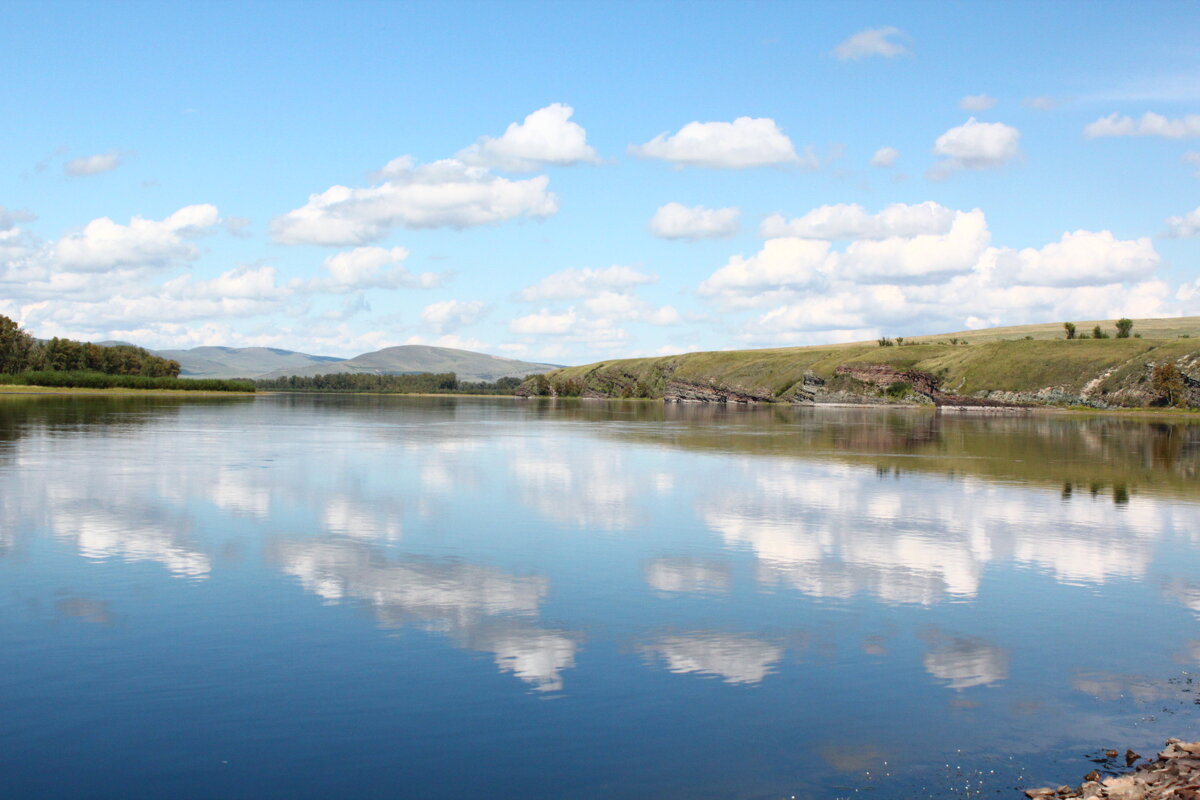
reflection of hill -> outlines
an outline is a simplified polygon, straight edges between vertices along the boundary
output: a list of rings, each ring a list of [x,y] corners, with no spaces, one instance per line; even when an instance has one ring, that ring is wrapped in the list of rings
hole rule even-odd
[[[941,415],[925,410],[835,409],[669,404],[640,401],[568,401],[531,401],[531,413],[561,420],[632,423],[597,429],[601,435],[689,450],[790,457],[872,465],[885,469],[978,477],[1007,482],[1033,483],[1061,490],[1104,493],[1120,503],[1132,492],[1147,491],[1177,497],[1200,498],[1200,423],[1184,419],[1153,421],[1116,417],[1078,417],[1043,414],[1016,417]]]

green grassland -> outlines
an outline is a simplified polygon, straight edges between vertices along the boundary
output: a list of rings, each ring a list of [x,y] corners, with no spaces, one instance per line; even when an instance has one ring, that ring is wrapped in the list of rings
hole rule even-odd
[[[977,397],[990,393],[1036,393],[1053,387],[1060,397],[1121,393],[1134,397],[1137,386],[1146,384],[1151,366],[1171,360],[1187,375],[1200,365],[1200,317],[1165,320],[1136,320],[1133,329],[1141,338],[1065,339],[1061,323],[909,338],[899,346],[880,346],[878,342],[756,350],[700,352],[674,356],[616,360],[561,369],[527,381],[523,387],[532,394],[577,394],[614,397],[664,397],[672,386],[687,384],[781,400],[790,400],[807,379],[846,391],[878,393],[875,389],[838,374],[838,367],[883,364],[899,370],[921,371],[937,377],[944,392]],[[1112,335],[1113,321],[1076,323],[1081,333],[1098,324]]]

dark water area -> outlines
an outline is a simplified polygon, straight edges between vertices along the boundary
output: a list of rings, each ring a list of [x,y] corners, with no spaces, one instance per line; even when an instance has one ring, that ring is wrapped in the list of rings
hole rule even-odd
[[[0,795],[16,797],[328,798],[914,798],[1022,797],[1015,787],[1076,782],[1108,747],[1153,753],[1169,735],[1200,740],[1200,517],[1200,424],[1107,417],[955,417],[922,410],[677,407],[657,403],[295,395],[224,399],[0,397]]]

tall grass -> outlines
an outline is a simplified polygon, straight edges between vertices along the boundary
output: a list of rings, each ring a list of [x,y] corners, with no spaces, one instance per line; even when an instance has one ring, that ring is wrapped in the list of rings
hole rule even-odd
[[[0,375],[0,385],[26,385],[48,387],[79,388],[118,388],[176,390],[255,392],[254,382],[245,380],[201,379],[107,374],[98,372],[69,370],[65,371],[33,371]]]

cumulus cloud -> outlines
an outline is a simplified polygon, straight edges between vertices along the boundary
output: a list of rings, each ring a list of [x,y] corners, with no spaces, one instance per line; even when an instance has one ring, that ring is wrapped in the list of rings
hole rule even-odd
[[[830,247],[828,242],[789,237],[767,239],[759,252],[749,257],[735,255],[722,267],[700,285],[698,294],[711,297],[722,296],[731,301],[751,299],[764,292],[782,289],[794,290],[812,286],[820,280],[829,255]]]
[[[899,28],[888,26],[863,30],[854,34],[835,47],[833,54],[840,60],[855,60],[870,56],[891,57],[909,54],[910,50],[894,39],[905,36]]]
[[[62,237],[53,248],[53,256],[57,266],[70,271],[97,272],[122,267],[143,267],[160,268],[176,262],[195,259],[200,251],[186,239],[220,223],[218,208],[212,205],[202,204],[184,207],[161,221],[150,220],[135,216],[128,225],[121,225],[106,217],[91,221],[81,231]]]
[[[1168,228],[1167,236],[1174,238],[1185,238],[1200,235],[1200,206],[1194,210],[1183,215],[1170,217],[1166,221]]]
[[[443,276],[436,273],[412,274],[403,265],[409,254],[404,247],[385,248],[374,246],[363,246],[327,257],[322,264],[330,277],[314,279],[308,286],[310,291],[323,291],[342,293],[374,288],[388,289],[409,288],[434,288],[442,284]]]
[[[885,168],[890,167],[895,163],[901,153],[894,147],[887,146],[877,149],[870,160],[870,165]]]
[[[760,226],[761,235],[767,238],[792,236],[805,238],[834,240],[845,239],[880,239],[896,236],[913,236],[923,234],[943,234],[950,230],[955,218],[955,212],[931,201],[909,205],[901,203],[889,205],[877,214],[870,214],[859,204],[840,204],[821,206],[796,219],[786,220],[782,215],[774,214],[766,218]]]
[[[1035,286],[1079,287],[1090,285],[1102,285],[1143,278],[1152,273],[1161,261],[1149,238],[1125,241],[1119,240],[1109,231],[1094,232],[1079,230],[1064,233],[1059,242],[1050,243],[1039,249],[1027,248],[1020,251],[1016,278],[1017,282]]]
[[[311,195],[306,204],[274,219],[269,227],[276,241],[287,244],[352,245],[371,243],[386,235],[395,227],[418,229],[446,227],[459,229],[487,225],[521,217],[544,218],[558,212],[557,196],[547,191],[548,177],[540,176],[522,180],[510,180],[494,175],[484,167],[468,165],[454,158],[418,166],[407,156],[392,161],[378,175],[382,182],[366,188],[332,187],[321,193]]]
[[[657,282],[657,276],[641,272],[627,266],[614,265],[606,268],[570,268],[551,274],[536,284],[525,289],[519,295],[519,299],[526,301],[560,300],[582,298],[601,291],[627,290],[637,286]]]
[[[628,150],[633,155],[670,161],[680,166],[688,165],[715,168],[744,168],[777,165],[794,165],[814,169],[819,167],[819,161],[810,150],[802,157],[797,154],[792,142],[780,129],[773,119],[741,117],[731,122],[690,122],[673,135],[662,133],[643,145],[631,145]]]
[[[931,171],[931,177],[944,177],[958,169],[985,169],[1001,166],[1018,155],[1020,134],[1017,128],[1001,123],[980,123],[973,116],[962,125],[948,130],[936,139],[933,152],[943,158]]]
[[[1105,137],[1144,136],[1156,136],[1175,139],[1200,137],[1200,114],[1190,114],[1175,120],[1153,112],[1147,112],[1138,120],[1115,113],[1098,119],[1084,127],[1083,132],[1084,136],[1090,139]]]
[[[649,223],[650,231],[659,237],[669,239],[691,239],[728,237],[737,234],[739,227],[740,210],[734,207],[711,209],[702,206],[688,207],[676,202],[671,202],[659,208]]]
[[[537,312],[514,319],[509,324],[509,328],[513,333],[529,335],[554,335],[570,333],[574,330],[578,321],[578,316],[573,308],[566,311],[557,313],[543,308]]]
[[[965,274],[972,269],[990,242],[990,236],[983,212],[977,209],[969,212],[953,212],[953,221],[945,233],[925,233],[917,235],[895,235],[875,241],[865,240],[852,242],[838,260],[836,268],[838,276],[857,282],[873,283],[896,282],[900,283],[937,281],[956,274]],[[943,226],[945,221],[937,218],[948,210],[939,206],[929,210],[929,219]],[[915,207],[906,207],[905,214]]]
[[[115,169],[122,164],[121,154],[116,151],[106,153],[80,157],[67,161],[64,166],[64,173],[70,176],[91,176],[101,174]]]
[[[931,220],[953,219],[947,229],[936,232],[885,224],[885,214],[870,215],[853,206],[826,206],[789,223],[781,218],[767,221],[765,232],[802,232],[809,235],[769,238],[753,256],[736,255],[700,285],[697,293],[724,308],[763,308],[759,316],[745,323],[739,336],[745,344],[770,346],[870,339],[884,333],[924,332],[1063,319],[1173,316],[1195,312],[1200,287],[1173,287],[1153,277],[1162,262],[1150,239],[1119,240],[1109,231],[1072,231],[1041,247],[1020,249],[993,246],[983,211],[953,211],[930,203]],[[839,250],[815,235],[833,235],[832,225],[842,226],[837,235],[861,235]],[[906,214],[919,206],[896,206]],[[887,230],[893,235],[867,238]]]
[[[459,152],[456,158],[464,163],[508,171],[533,171],[547,164],[563,166],[584,163],[596,163],[598,159],[595,150],[586,143],[586,131],[579,124],[569,121],[574,112],[573,107],[560,103],[555,103],[527,115],[522,123],[511,123],[503,135],[497,138],[483,136],[473,145]]]
[[[421,320],[436,333],[452,332],[477,322],[487,313],[488,305],[482,301],[463,301],[451,299],[427,305],[421,312]]]
[[[998,103],[997,99],[982,92],[981,94],[964,96],[959,102],[959,107],[964,110],[969,111],[985,111],[993,107]]]

